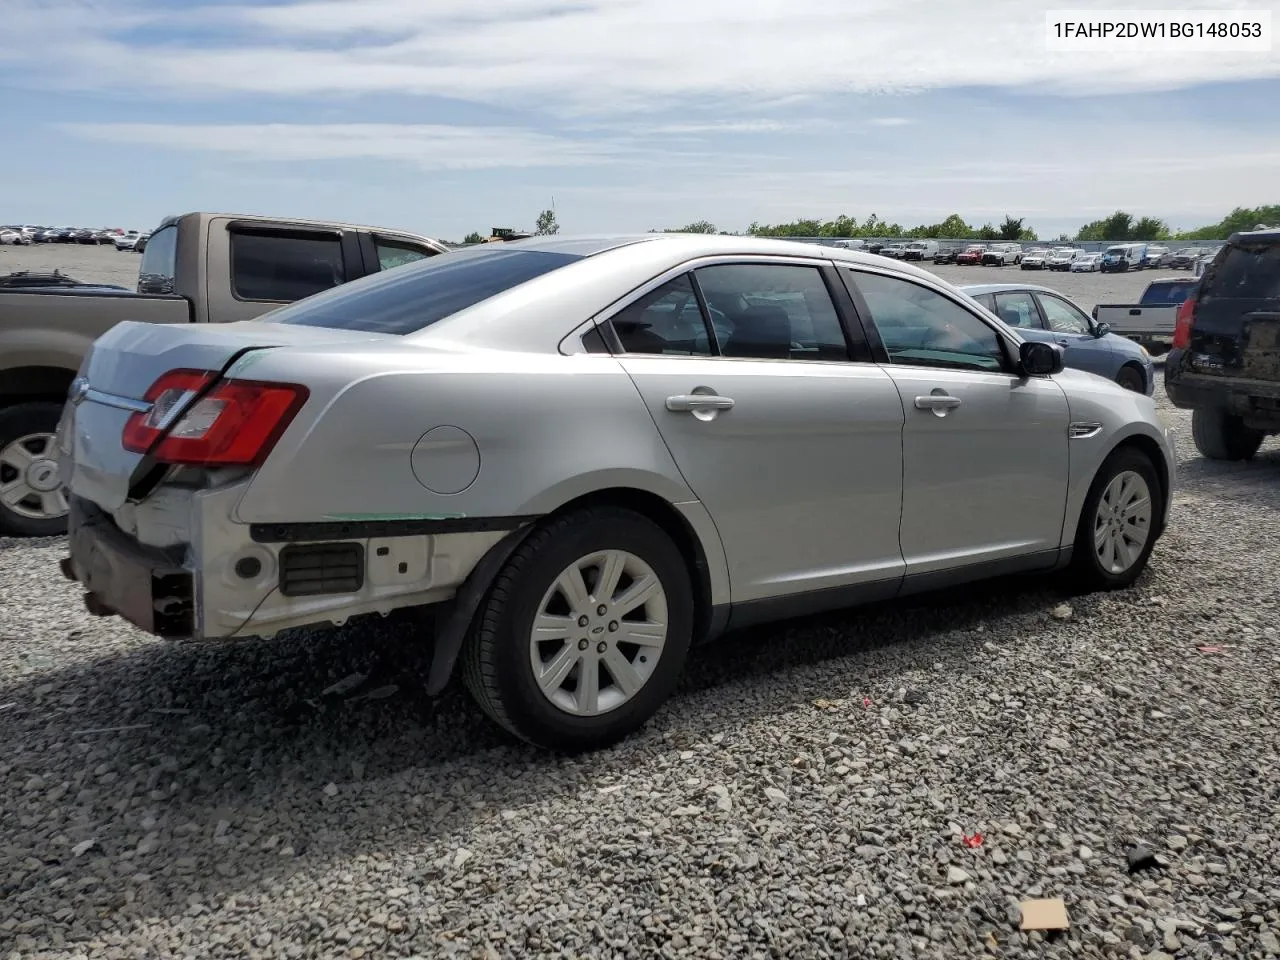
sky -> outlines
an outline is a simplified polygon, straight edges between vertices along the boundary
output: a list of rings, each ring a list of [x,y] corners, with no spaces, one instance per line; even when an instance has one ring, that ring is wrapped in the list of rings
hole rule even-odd
[[[910,226],[958,213],[975,226],[1013,214],[1048,237],[1123,208],[1185,229],[1217,221],[1233,207],[1280,203],[1280,48],[1254,53],[1163,51],[1049,52],[1044,21],[1050,9],[1262,9],[1280,26],[1280,1],[818,0],[0,0],[0,222],[149,228],[163,216],[197,209],[338,219],[404,229],[452,241],[497,226],[531,229],[540,210],[553,206],[563,233],[660,230],[706,219],[725,231],[792,219],[878,216]]]

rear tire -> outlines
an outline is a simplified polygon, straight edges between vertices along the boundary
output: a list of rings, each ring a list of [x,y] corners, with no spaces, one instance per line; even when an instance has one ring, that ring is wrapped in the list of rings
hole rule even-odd
[[[638,513],[614,507],[596,507],[558,517],[532,533],[516,550],[489,590],[462,654],[464,682],[479,705],[497,724],[536,746],[568,752],[597,749],[618,742],[645,724],[673,692],[687,656],[694,622],[694,602],[689,570],[681,552],[660,528]],[[627,609],[641,583],[649,597],[638,607]],[[575,584],[584,588],[576,601],[570,595]],[[614,588],[601,583],[612,578]]]
[[[1228,461],[1249,460],[1256,454],[1265,436],[1263,432],[1246,427],[1241,418],[1218,408],[1202,409],[1193,410],[1192,426],[1193,440],[1198,451],[1208,459]]]
[[[1121,368],[1116,377],[1116,383],[1125,389],[1140,393],[1145,393],[1146,383],[1146,378],[1140,370],[1133,366],[1126,365]]]
[[[56,479],[56,457],[53,445],[62,409],[60,404],[46,402],[30,402],[0,410],[0,536],[43,537],[60,535],[67,531],[67,516],[65,507],[58,513],[51,513],[50,507],[65,504],[65,497],[48,490],[51,468]]]
[[[1072,556],[1071,575],[1077,586],[1087,591],[1120,589],[1130,586],[1144,571],[1155,542],[1155,531],[1163,514],[1165,493],[1161,486],[1157,471],[1147,455],[1133,447],[1122,447],[1111,454],[1099,469],[1081,510]]]

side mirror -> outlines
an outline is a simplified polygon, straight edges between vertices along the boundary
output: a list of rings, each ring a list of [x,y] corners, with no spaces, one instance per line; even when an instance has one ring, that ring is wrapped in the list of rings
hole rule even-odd
[[[1102,322],[1095,325],[1093,333],[1096,338],[1100,338],[1104,337],[1111,332],[1111,325],[1106,322]]]
[[[1062,350],[1058,345],[1040,341],[1024,341],[1019,348],[1019,360],[1022,373],[1027,376],[1040,376],[1056,374],[1064,370],[1064,359]]]

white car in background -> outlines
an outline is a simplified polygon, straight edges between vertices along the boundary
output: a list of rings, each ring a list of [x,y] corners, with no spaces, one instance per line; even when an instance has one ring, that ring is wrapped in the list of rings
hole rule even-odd
[[[1033,248],[1025,252],[1020,266],[1022,270],[1039,269],[1046,269],[1050,255],[1050,251],[1045,248]]]
[[[1070,264],[1069,272],[1099,272],[1101,263],[1101,254],[1081,252]]]
[[[21,243],[21,234],[14,230],[10,229],[0,229],[0,245],[15,245]]]
[[[124,234],[114,237],[114,246],[117,251],[133,251],[140,239],[150,235],[136,230],[131,230]]]
[[[1165,246],[1150,246],[1146,254],[1143,259],[1143,266],[1147,268],[1157,268],[1167,265],[1172,256],[1170,248]]]
[[[1051,250],[1047,264],[1047,268],[1051,271],[1068,271],[1075,260],[1080,257],[1085,255],[1085,251],[1079,248],[1062,247]]]

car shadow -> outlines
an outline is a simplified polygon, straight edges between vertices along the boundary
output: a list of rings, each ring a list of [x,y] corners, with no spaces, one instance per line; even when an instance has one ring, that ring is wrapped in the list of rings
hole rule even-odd
[[[262,887],[320,862],[358,855],[394,854],[402,862],[425,848],[409,874],[433,879],[442,867],[432,859],[462,843],[478,822],[625,777],[649,757],[791,711],[815,698],[860,698],[865,690],[895,691],[904,676],[943,676],[949,684],[983,671],[984,624],[1050,607],[1062,597],[1054,579],[1022,577],[739,632],[695,649],[675,698],[646,729],[614,748],[579,757],[556,756],[516,743],[484,718],[455,680],[438,699],[423,692],[431,644],[412,614],[352,621],[345,627],[222,644],[153,642],[0,686],[0,742],[7,744],[0,808],[7,862],[21,868],[0,877],[0,903],[56,904],[65,890],[80,891],[84,930],[97,931],[128,918],[189,910],[190,904]],[[353,694],[323,693],[334,683],[354,675],[364,679]],[[739,688],[708,705],[708,694]]]
[[[1234,462],[1210,460],[1198,454],[1188,437],[1180,440],[1180,449],[1185,443],[1190,449],[1181,451],[1183,456],[1178,465],[1177,492],[1192,492],[1197,498],[1209,501],[1245,502],[1280,510],[1280,438],[1268,438],[1252,460]]]

